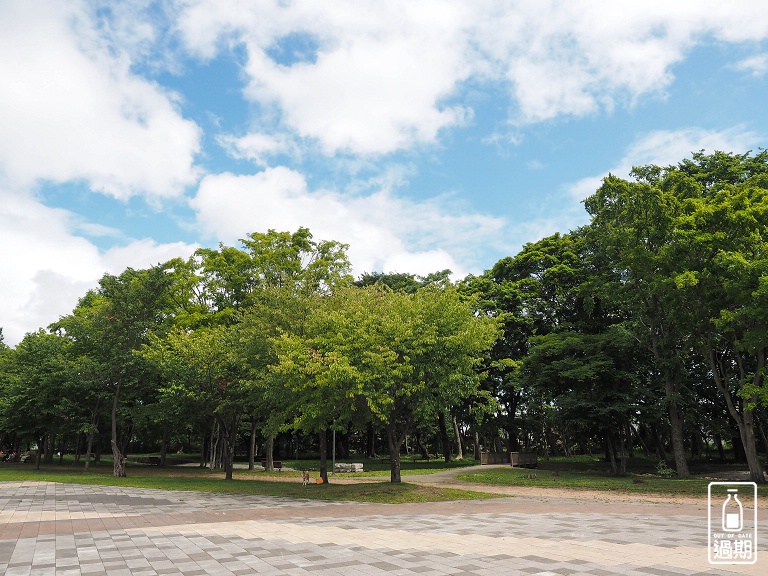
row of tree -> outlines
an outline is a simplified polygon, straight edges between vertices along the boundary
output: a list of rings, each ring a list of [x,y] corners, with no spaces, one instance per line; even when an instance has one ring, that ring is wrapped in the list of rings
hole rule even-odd
[[[496,337],[496,320],[475,314],[473,302],[447,281],[431,282],[416,291],[393,290],[382,284],[354,286],[343,244],[317,241],[303,228],[294,233],[251,233],[240,248],[222,246],[216,250],[200,249],[189,261],[173,260],[146,270],[127,270],[118,276],[104,275],[98,288],[82,298],[74,311],[44,331],[28,334],[14,350],[3,353],[2,424],[8,438],[27,439],[42,447],[57,437],[85,434],[86,468],[100,430],[108,426],[115,476],[124,476],[126,453],[138,434],[153,435],[164,453],[172,431],[193,429],[211,448],[220,442],[227,479],[231,477],[241,421],[249,421],[253,440],[259,431],[266,439],[267,466],[271,469],[274,439],[281,430],[294,429],[318,433],[325,477],[326,430],[348,431],[350,427],[372,426],[385,431],[392,465],[392,482],[400,481],[400,451],[408,433],[418,419],[431,418],[477,388],[479,362]]]
[[[434,434],[450,459],[452,427],[454,447],[460,451],[464,438],[500,450],[536,449],[542,452],[604,452],[616,474],[625,473],[627,457],[637,448],[665,459],[669,448],[678,476],[689,476],[687,458],[729,445],[747,462],[752,480],[763,482],[758,448],[767,449],[764,408],[768,403],[765,358],[768,345],[768,154],[697,153],[675,166],[634,168],[630,181],[611,176],[584,202],[592,221],[580,229],[526,245],[518,255],[502,259],[484,274],[451,283],[448,270],[422,278],[408,274],[367,274],[353,281],[344,244],[314,240],[309,231],[251,233],[240,246],[198,250],[191,258],[103,277],[98,288],[83,296],[74,311],[46,329],[27,335],[15,349],[0,346],[0,441],[7,447],[31,442],[52,455],[54,443],[80,439],[86,460],[107,436],[117,475],[125,475],[125,457],[131,445],[165,450],[192,435],[213,460],[218,446],[229,479],[236,450],[246,436],[251,463],[259,440],[270,468],[276,439],[292,430],[314,436],[325,476],[328,430],[363,438],[367,448],[380,437],[389,449],[392,481],[400,481],[400,454],[409,436],[423,449],[424,439]]]

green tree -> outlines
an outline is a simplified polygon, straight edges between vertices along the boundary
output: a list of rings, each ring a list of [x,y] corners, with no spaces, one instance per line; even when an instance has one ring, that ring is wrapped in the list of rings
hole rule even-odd
[[[52,457],[54,440],[58,434],[77,432],[77,419],[83,415],[77,410],[78,405],[70,400],[76,396],[76,374],[67,350],[70,343],[61,337],[41,330],[28,334],[9,355],[3,370],[7,378],[0,407],[3,429],[16,431],[17,438],[34,442],[38,448],[38,466],[43,456],[43,450],[47,446]]]
[[[681,208],[679,199],[642,175],[648,172],[635,170],[633,174],[642,179],[638,182],[631,182],[609,175],[596,193],[585,201],[585,205],[592,218],[589,231],[596,250],[606,256],[611,268],[605,279],[605,289],[611,293],[614,300],[623,301],[628,313],[642,330],[637,335],[652,353],[655,365],[664,383],[665,399],[671,430],[671,438],[677,474],[681,477],[689,477],[684,444],[684,415],[683,388],[690,349],[689,334],[679,325],[677,314],[682,304],[674,288],[675,262],[672,256],[670,240]]]
[[[132,430],[132,411],[154,400],[158,386],[157,374],[136,352],[146,343],[150,333],[167,329],[176,311],[172,297],[173,277],[167,266],[156,266],[145,270],[128,269],[118,276],[107,274],[102,277],[97,290],[86,294],[71,315],[63,318],[51,327],[73,340],[73,353],[90,359],[89,366],[94,378],[111,395],[111,449],[113,457],[113,474],[118,477],[125,477],[125,456]]]
[[[758,154],[696,153],[693,158],[671,167],[646,166],[633,169],[633,183],[609,175],[599,190],[584,203],[592,217],[593,239],[610,261],[615,278],[610,284],[617,296],[624,298],[654,357],[656,368],[663,378],[678,475],[687,476],[683,438],[684,387],[695,350],[704,361],[740,433],[753,479],[763,481],[755,448],[753,409],[763,388],[763,370],[766,346],[764,294],[760,289],[766,275],[765,256],[768,156],[765,151]]]
[[[165,379],[165,385],[160,392],[164,398],[187,400],[183,403],[188,409],[195,405],[192,415],[199,410],[213,415],[221,430],[225,445],[225,457],[224,466],[226,479],[232,480],[237,430],[243,411],[243,404],[247,401],[249,390],[242,377],[242,368],[235,353],[229,329],[222,325],[190,331],[175,328],[162,337],[150,335],[150,342],[142,348],[141,354],[158,366]]]
[[[296,399],[298,419],[316,423],[361,418],[379,421],[386,431],[391,463],[391,482],[400,482],[400,451],[406,436],[418,419],[436,419],[448,400],[459,401],[477,391],[477,376],[475,369],[481,356],[496,337],[496,323],[487,317],[475,315],[471,303],[464,301],[454,288],[439,289],[426,288],[412,294],[394,292],[383,286],[376,285],[363,288],[351,288],[340,290],[311,311],[303,334],[286,334],[276,341],[280,360],[274,369],[284,377],[284,382]]]
[[[562,443],[568,443],[567,427],[596,432],[604,438],[614,475],[625,475],[631,422],[639,407],[639,375],[633,356],[636,341],[622,326],[613,326],[599,333],[588,334],[570,330],[553,332],[531,339],[531,350],[523,365],[530,384],[543,391],[557,411],[558,421],[567,429],[562,431]]]
[[[695,154],[694,159],[663,171],[659,183],[683,199],[683,212],[678,221],[673,240],[677,265],[675,287],[688,305],[684,309],[686,326],[695,337],[696,347],[738,431],[753,482],[763,481],[763,474],[757,452],[755,409],[766,389],[764,376],[768,336],[768,157],[764,151],[756,156],[717,153],[711,155]]]
[[[550,402],[543,389],[536,389],[530,371],[523,371],[524,364],[531,352],[534,337],[542,338],[553,332],[573,331],[594,333],[602,330],[605,325],[601,301],[588,285],[592,273],[589,267],[593,259],[586,248],[582,232],[578,232],[566,235],[556,234],[525,246],[518,255],[502,259],[481,276],[467,278],[463,284],[463,290],[478,294],[480,308],[488,315],[498,318],[503,328],[501,335],[493,345],[488,361],[484,386],[497,397],[502,408],[496,419],[496,425],[506,431],[509,452],[519,450],[521,433],[528,437],[551,425],[541,421],[545,416],[551,418],[550,411],[542,411],[541,407]]]
[[[336,288],[351,283],[350,264],[346,255],[346,245],[333,241],[316,241],[307,228],[299,228],[295,233],[270,231],[266,233],[251,233],[241,241],[249,262],[249,273],[254,280],[245,305],[238,314],[236,331],[237,347],[254,395],[258,396],[258,403],[252,402],[251,418],[257,418],[256,407],[261,411],[261,427],[267,441],[266,454],[267,469],[272,470],[274,438],[280,430],[292,424],[295,418],[290,397],[286,397],[284,388],[267,368],[278,360],[271,339],[283,332],[290,331],[300,335],[314,302],[331,294]]]

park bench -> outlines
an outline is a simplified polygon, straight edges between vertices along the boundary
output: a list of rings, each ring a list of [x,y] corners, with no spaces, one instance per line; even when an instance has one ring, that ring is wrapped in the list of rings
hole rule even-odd
[[[364,467],[363,463],[336,463],[334,469],[334,473],[347,473],[362,472],[364,471]]]
[[[537,453],[535,452],[510,452],[510,462],[511,466],[516,467],[534,468],[538,466]]]
[[[135,462],[143,464],[156,465],[160,465],[161,461],[160,456],[150,456],[148,457],[136,457],[134,460]]]
[[[504,464],[509,464],[514,467],[523,467],[534,468],[538,466],[537,456],[536,452],[481,452],[481,457],[480,461],[481,465]]]
[[[273,460],[273,468],[279,470],[277,471],[281,471],[283,465],[281,461]],[[266,469],[267,463],[266,459],[262,459],[260,462],[262,467]]]

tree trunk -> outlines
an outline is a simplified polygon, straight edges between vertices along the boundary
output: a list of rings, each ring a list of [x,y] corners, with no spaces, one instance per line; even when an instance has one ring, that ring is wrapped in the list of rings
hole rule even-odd
[[[438,419],[440,439],[445,462],[447,463],[451,462],[452,456],[452,452],[447,430],[445,415],[442,410],[439,414]]]
[[[38,452],[36,460],[36,470],[40,471],[40,467],[41,461],[43,457],[43,452],[42,448],[44,441],[44,437],[43,437],[39,439],[38,444]]]
[[[265,453],[265,458],[266,462],[265,471],[274,471],[274,455],[275,433],[269,433],[266,438]]]
[[[754,427],[754,409],[742,408],[741,412],[731,393],[723,376],[724,372],[717,363],[713,344],[710,340],[707,344],[707,355],[711,371],[717,388],[724,397],[729,414],[737,426],[740,438],[749,469],[751,482],[764,483],[765,479],[757,451]],[[765,366],[765,358],[761,355],[758,359],[757,368],[754,378],[753,384],[759,385],[762,380],[762,371]],[[737,358],[740,371],[740,382],[744,382],[746,378],[739,356]],[[756,398],[750,398],[751,402],[756,403]]]
[[[232,420],[230,423],[229,429],[222,423],[222,427],[224,430],[224,436],[226,440],[225,445],[224,461],[225,475],[225,480],[232,480],[233,476],[235,449],[237,434],[237,430],[239,419],[237,416],[232,416]]]
[[[606,432],[605,437],[605,450],[608,461],[610,462],[612,474],[615,476],[618,476],[618,470],[616,461],[615,457],[615,453],[612,438],[610,432]]]
[[[623,477],[626,476],[627,462],[627,457],[628,449],[627,444],[628,438],[626,432],[627,432],[625,427],[622,427],[619,432],[620,452],[619,474],[618,475]]]
[[[159,457],[160,455],[160,465],[165,467],[166,463],[168,441],[168,426],[164,426],[162,435],[160,452]]]
[[[339,436],[338,442],[338,446],[340,458],[345,459],[350,459],[350,436],[348,432],[345,432],[337,435]]]
[[[324,484],[328,483],[327,455],[327,430],[323,429],[318,432],[320,453],[320,476],[322,479]]]
[[[700,439],[698,431],[694,430],[691,434],[690,440],[691,444],[691,454],[693,459],[701,459],[702,453],[702,448]]]
[[[49,432],[46,436],[45,441],[45,464],[53,464],[54,447],[54,443],[55,439],[54,435]]]
[[[754,410],[750,409],[744,409],[743,414],[742,424],[739,428],[741,438],[750,472],[750,481],[757,483],[765,483],[765,477],[758,455],[754,427]]]
[[[462,438],[460,429],[458,425],[457,419],[455,413],[452,418],[454,433],[456,439],[457,449],[457,453],[456,460],[463,460],[463,453]]]
[[[250,442],[249,449],[248,470],[254,470],[256,447],[257,423],[256,419],[254,417],[251,421]]]
[[[367,455],[370,458],[376,458],[377,456],[375,446],[376,434],[372,422],[367,425],[366,439]]]
[[[662,461],[667,462],[667,454],[664,448],[664,443],[655,425],[651,425],[650,429],[653,440],[656,453],[657,457]]]
[[[678,396],[679,392],[678,387],[675,383],[671,374],[667,373],[665,376],[665,392],[671,431],[671,440],[675,462],[677,476],[681,478],[689,478],[690,474],[687,463],[685,451],[683,429],[684,423],[681,411],[679,405]]]
[[[62,435],[61,438],[59,446],[60,446],[58,453],[59,459],[59,465],[63,465],[63,460],[66,449],[68,439],[67,439],[66,435]]]
[[[89,469],[90,462],[92,454],[93,445],[94,429],[90,429],[87,435],[86,449],[84,470],[87,472]]]
[[[475,428],[474,435],[474,460],[479,461],[480,459],[480,440],[479,431]]]
[[[759,431],[762,439],[764,451],[768,454],[768,436],[766,436],[765,428],[764,427],[762,418],[758,419],[756,414],[755,416]]]
[[[635,436],[639,442],[643,450],[643,452],[646,457],[650,456],[650,450],[645,441],[640,434],[640,430],[635,428],[633,424],[629,424],[631,432],[635,434]]]
[[[117,412],[120,390],[120,385],[118,382],[113,399],[111,414],[111,439],[110,441],[113,458],[113,476],[118,477],[126,477],[125,458],[118,444],[117,429]]]
[[[415,437],[418,449],[422,458],[428,461],[429,457],[429,453],[427,449],[423,443],[421,437],[421,433],[416,430]]]
[[[394,424],[388,424],[386,429],[387,433],[388,447],[390,456],[391,472],[391,483],[401,483],[401,471],[400,450],[401,442],[398,442],[397,433]]]
[[[716,440],[718,451],[719,458],[720,462],[725,462],[725,451],[723,443],[722,435],[721,434],[717,434],[716,436]]]
[[[214,421],[212,425],[210,445],[209,452],[209,470],[212,471],[216,468],[217,462],[218,451],[219,435],[219,429],[218,422]]]

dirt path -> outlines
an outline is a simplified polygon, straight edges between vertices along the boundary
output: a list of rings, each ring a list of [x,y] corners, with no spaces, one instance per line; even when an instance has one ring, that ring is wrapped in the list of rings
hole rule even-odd
[[[673,495],[633,494],[584,489],[550,488],[531,486],[504,486],[465,482],[455,477],[478,468],[473,466],[466,468],[457,468],[429,475],[409,476],[404,476],[403,481],[449,488],[455,488],[485,492],[509,496],[514,496],[538,499],[557,499],[580,500],[607,502],[636,502],[690,504],[702,504],[702,498],[698,497]],[[501,468],[509,467],[505,465],[485,465],[482,469]]]

